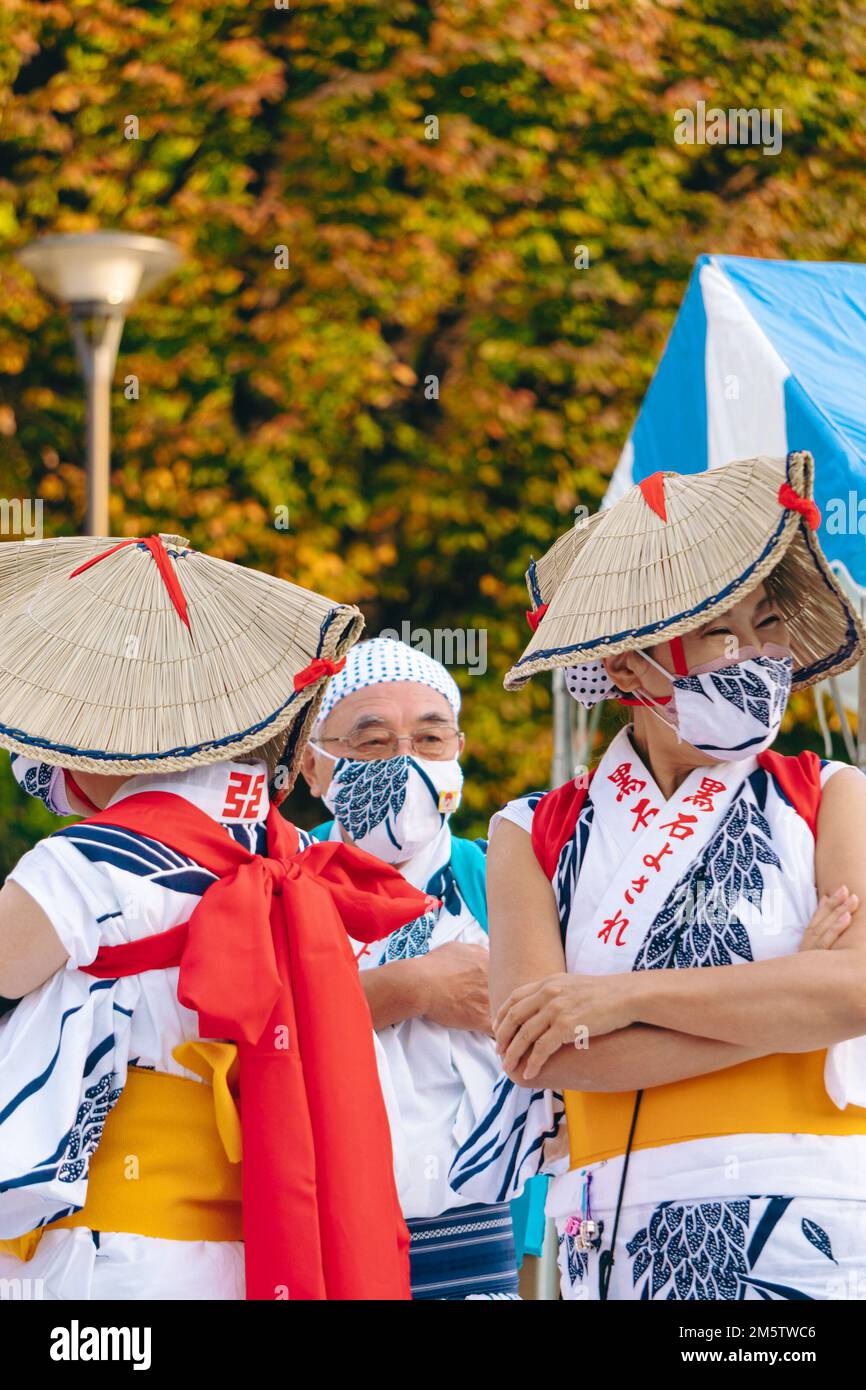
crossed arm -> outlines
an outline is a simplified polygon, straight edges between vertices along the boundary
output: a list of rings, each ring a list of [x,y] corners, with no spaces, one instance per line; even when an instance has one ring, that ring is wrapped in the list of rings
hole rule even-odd
[[[491,924],[491,998],[497,1042],[506,1072],[520,1084],[603,1091],[632,1090],[716,1071],[772,1052],[810,1050],[866,1032],[866,911],[858,906],[866,901],[866,778],[853,770],[837,773],[826,785],[819,818],[815,861],[817,888],[823,898],[798,954],[767,961],[703,969],[631,972],[608,976],[566,975],[553,891],[535,859],[528,834],[508,822],[497,825],[487,857]],[[578,1050],[573,1045],[576,1026],[589,1029],[589,1046]]]

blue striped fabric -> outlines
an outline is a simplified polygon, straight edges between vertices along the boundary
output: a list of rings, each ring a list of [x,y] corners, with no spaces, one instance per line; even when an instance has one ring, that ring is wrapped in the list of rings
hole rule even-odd
[[[81,822],[57,830],[54,835],[66,839],[92,863],[107,864],[172,890],[201,896],[215,880],[215,875],[161,842],[140,833],[105,825],[91,825]],[[267,831],[264,823],[229,825],[225,827],[241,847],[255,854],[265,854],[267,846]]]
[[[435,1217],[407,1221],[411,1239],[410,1252],[412,1295],[414,1300],[461,1300],[471,1296],[492,1297],[518,1297],[518,1283],[516,1256],[510,1206],[508,1202],[494,1205],[475,1204],[452,1209]]]

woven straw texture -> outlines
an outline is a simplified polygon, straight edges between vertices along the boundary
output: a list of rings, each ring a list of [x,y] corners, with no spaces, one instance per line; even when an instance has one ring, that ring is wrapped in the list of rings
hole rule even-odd
[[[288,790],[328,678],[323,675],[295,694],[293,677],[317,657],[339,659],[359,637],[364,623],[359,611],[268,575],[190,549],[182,538],[163,534],[162,541],[187,608],[188,626],[182,621],[157,562],[143,544],[128,544],[72,578],[75,568],[119,544],[116,539],[83,537],[0,545],[0,745],[75,770],[122,774],[180,770],[226,759],[269,745],[272,765],[283,746],[292,748],[282,788]]]
[[[527,576],[531,599],[549,605],[519,662],[505,675],[505,688],[517,689],[536,673],[646,647],[693,630],[729,608],[764,580],[772,589],[787,621],[794,658],[795,689],[850,668],[864,652],[864,631],[857,616],[828,567],[814,535],[799,511],[784,509],[777,497],[786,479],[800,497],[812,498],[813,463],[811,455],[802,451],[782,460],[760,456],[694,475],[664,474],[666,521],[654,511],[637,485],[617,503],[561,536]]]

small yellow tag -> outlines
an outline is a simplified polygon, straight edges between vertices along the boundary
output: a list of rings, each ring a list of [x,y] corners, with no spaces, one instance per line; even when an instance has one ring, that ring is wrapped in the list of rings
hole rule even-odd
[[[454,812],[458,807],[460,800],[460,791],[441,791],[439,795],[438,805],[438,809],[441,814],[449,814]]]

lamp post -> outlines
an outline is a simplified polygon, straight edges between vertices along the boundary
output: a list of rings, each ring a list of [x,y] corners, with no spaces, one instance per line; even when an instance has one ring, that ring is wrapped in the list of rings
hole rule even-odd
[[[125,318],[137,299],[146,294],[182,260],[179,248],[161,239],[129,233],[103,232],[46,236],[20,250],[18,259],[31,271],[41,289],[70,308],[72,334],[86,387],[87,534],[107,535],[110,467],[110,389]]]

